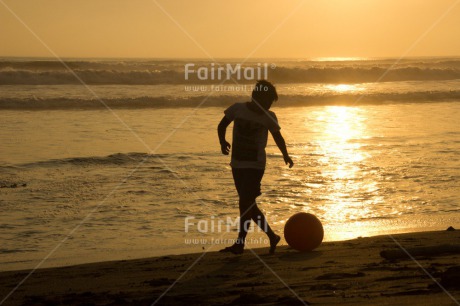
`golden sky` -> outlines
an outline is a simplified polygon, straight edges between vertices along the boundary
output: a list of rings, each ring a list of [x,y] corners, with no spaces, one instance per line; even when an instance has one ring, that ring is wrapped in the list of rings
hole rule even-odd
[[[420,56],[460,56],[460,0],[307,0],[303,1],[259,0],[252,1],[180,0],[0,0],[0,56],[53,56],[44,44],[60,57],[112,57],[221,58],[225,57],[242,58],[249,56],[255,58],[379,57]],[[25,25],[37,35],[29,32]]]

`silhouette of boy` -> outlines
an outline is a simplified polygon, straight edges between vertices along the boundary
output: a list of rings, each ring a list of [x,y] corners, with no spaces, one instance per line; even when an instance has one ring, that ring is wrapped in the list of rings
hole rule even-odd
[[[245,240],[251,219],[267,234],[270,242],[270,254],[274,253],[280,238],[270,227],[265,217],[257,205],[256,199],[261,193],[260,187],[265,168],[266,160],[265,150],[269,130],[284,158],[285,163],[291,168],[294,164],[288,153],[284,139],[281,134],[275,113],[269,110],[273,102],[278,100],[276,89],[271,83],[265,80],[259,80],[252,92],[251,102],[239,103],[234,104],[224,111],[224,116],[218,126],[218,133],[222,154],[228,155],[232,147],[231,163],[233,178],[239,197],[240,222],[238,238],[233,245],[221,250],[221,252],[230,252],[234,254],[239,254],[243,253]],[[225,140],[226,128],[234,120],[232,146]]]

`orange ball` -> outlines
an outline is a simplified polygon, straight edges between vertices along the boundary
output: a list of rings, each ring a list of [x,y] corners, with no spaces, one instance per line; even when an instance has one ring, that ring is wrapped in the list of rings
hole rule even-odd
[[[289,218],[285,225],[284,230],[284,235],[285,239],[289,246],[299,251],[305,252],[310,251],[318,247],[322,242],[324,236],[324,232],[323,227],[320,221],[317,217],[312,214],[308,213],[301,212],[295,214]]]

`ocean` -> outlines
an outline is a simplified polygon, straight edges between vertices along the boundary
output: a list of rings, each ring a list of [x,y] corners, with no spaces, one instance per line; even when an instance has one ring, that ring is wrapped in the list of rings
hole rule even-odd
[[[258,203],[276,232],[281,234],[286,220],[295,213],[303,211],[313,213],[322,221],[327,241],[348,239],[365,236],[428,230],[443,230],[460,226],[459,192],[460,154],[460,58],[360,59],[294,59],[251,60],[238,67],[239,60],[231,59],[215,62],[200,60],[127,59],[67,59],[62,63],[54,59],[20,58],[1,58],[0,63],[0,141],[0,270],[23,269],[98,261],[217,250],[230,244],[236,236],[237,195],[233,185],[228,156],[221,155],[216,129],[226,107],[236,102],[248,101],[256,77],[265,76],[276,85],[280,99],[271,108],[276,113],[295,165],[292,169],[287,168],[270,135],[267,150],[267,166]],[[248,235],[250,247],[267,246],[264,235],[256,231]],[[231,80],[218,76],[218,67],[228,66],[234,73]],[[193,64],[193,70],[186,79],[186,64]],[[232,139],[230,128],[226,139]]]

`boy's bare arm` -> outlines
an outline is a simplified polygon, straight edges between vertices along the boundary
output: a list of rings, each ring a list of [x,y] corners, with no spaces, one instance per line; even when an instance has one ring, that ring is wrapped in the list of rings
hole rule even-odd
[[[273,138],[278,147],[282,153],[283,155],[284,160],[286,164],[289,164],[289,168],[292,168],[294,164],[288,153],[286,146],[285,141],[283,137],[279,131],[278,132],[272,133]]]
[[[226,130],[228,126],[231,122],[229,119],[224,116],[220,122],[218,126],[218,134],[219,140],[221,147],[222,154],[227,155],[229,154],[231,145],[227,142],[225,138]]]

